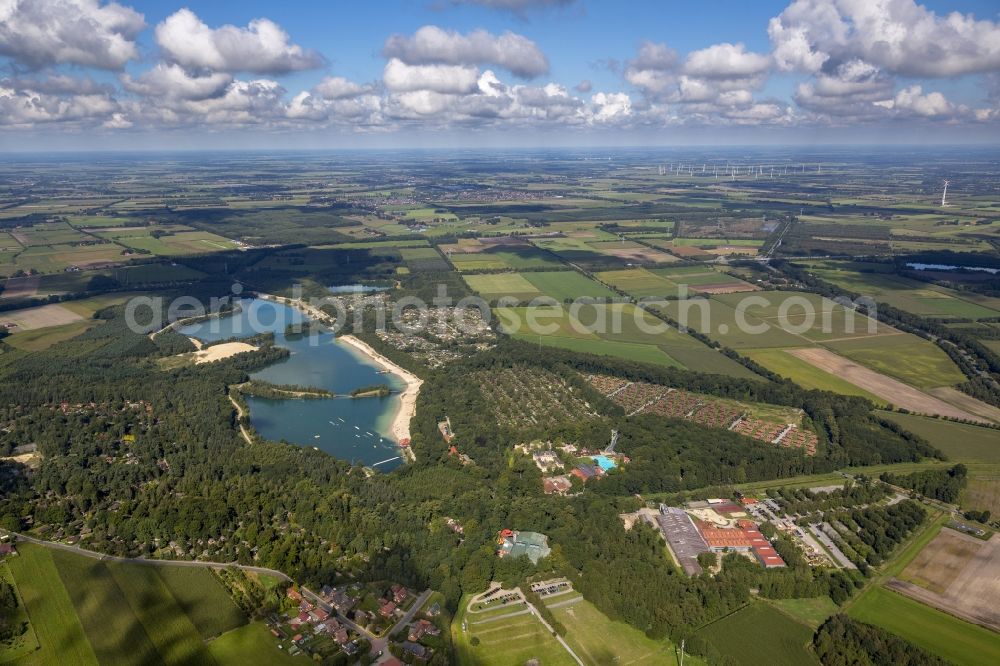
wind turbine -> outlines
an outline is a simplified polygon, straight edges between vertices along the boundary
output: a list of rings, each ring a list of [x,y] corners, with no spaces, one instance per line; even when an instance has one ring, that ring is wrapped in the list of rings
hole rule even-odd
[[[948,207],[948,204],[946,198],[948,185],[951,183],[947,179],[943,181],[944,185],[944,188],[941,201],[941,208]]]

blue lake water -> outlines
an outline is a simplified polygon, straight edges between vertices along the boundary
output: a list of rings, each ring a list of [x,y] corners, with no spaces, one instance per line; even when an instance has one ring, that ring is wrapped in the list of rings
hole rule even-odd
[[[285,336],[287,326],[309,320],[300,311],[285,305],[259,299],[243,300],[243,310],[235,315],[212,319],[177,329],[181,334],[207,341],[250,336],[263,332],[275,332],[275,344],[290,349],[290,357],[251,374],[252,378],[279,384],[292,384],[326,389],[338,395],[345,395],[355,388],[385,383],[397,391],[405,387],[396,375],[379,373],[380,367],[349,346],[337,343],[332,333]],[[315,447],[343,460],[370,465],[398,456],[400,451],[389,433],[392,418],[401,405],[398,394],[381,398],[376,397],[352,399],[348,397],[278,400],[247,397],[252,425],[264,438],[276,441],[284,440],[297,445]],[[388,471],[402,462],[396,460],[376,467],[379,471]]]
[[[962,266],[939,264],[933,264],[910,262],[905,266],[919,270],[948,271],[954,271],[960,268],[965,270],[985,272],[993,274],[1000,273],[1000,269],[987,267],[966,266]]]

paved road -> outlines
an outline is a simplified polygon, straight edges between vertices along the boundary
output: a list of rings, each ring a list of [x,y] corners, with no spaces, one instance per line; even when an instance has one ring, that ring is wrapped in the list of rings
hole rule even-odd
[[[194,568],[212,568],[217,569],[235,567],[246,571],[274,576],[284,581],[291,581],[291,578],[282,572],[268,568],[245,565],[234,562],[227,563],[184,560],[157,560],[145,558],[127,558],[105,554],[75,546],[39,539],[15,532],[7,532],[18,541],[31,543],[55,550],[60,550],[82,556],[103,561],[122,562],[154,566],[172,566]]]

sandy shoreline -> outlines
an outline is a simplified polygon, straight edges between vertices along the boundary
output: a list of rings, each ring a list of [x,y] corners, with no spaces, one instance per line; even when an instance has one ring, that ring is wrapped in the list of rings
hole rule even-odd
[[[243,342],[230,342],[213,345],[208,347],[194,352],[190,352],[193,356],[195,364],[199,364],[209,363],[229,358],[238,354],[253,351],[257,351],[258,348],[247,343]]]
[[[390,431],[394,439],[399,442],[410,439],[410,433],[409,424],[416,411],[416,402],[422,382],[418,377],[394,363],[364,342],[352,335],[340,335],[335,340],[348,344],[383,367],[402,379],[406,385],[400,396],[400,407],[393,419]]]

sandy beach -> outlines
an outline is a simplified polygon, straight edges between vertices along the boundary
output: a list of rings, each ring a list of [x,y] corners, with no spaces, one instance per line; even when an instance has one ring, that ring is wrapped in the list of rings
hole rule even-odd
[[[335,340],[348,344],[375,361],[393,374],[398,376],[404,380],[406,386],[400,395],[401,405],[393,420],[390,431],[398,443],[410,438],[409,424],[416,411],[416,402],[422,382],[418,377],[394,363],[379,353],[366,343],[351,335],[340,335]]]
[[[258,348],[247,343],[241,342],[231,342],[214,345],[192,352],[195,364],[201,364],[208,363],[228,358],[244,352],[254,351]]]

